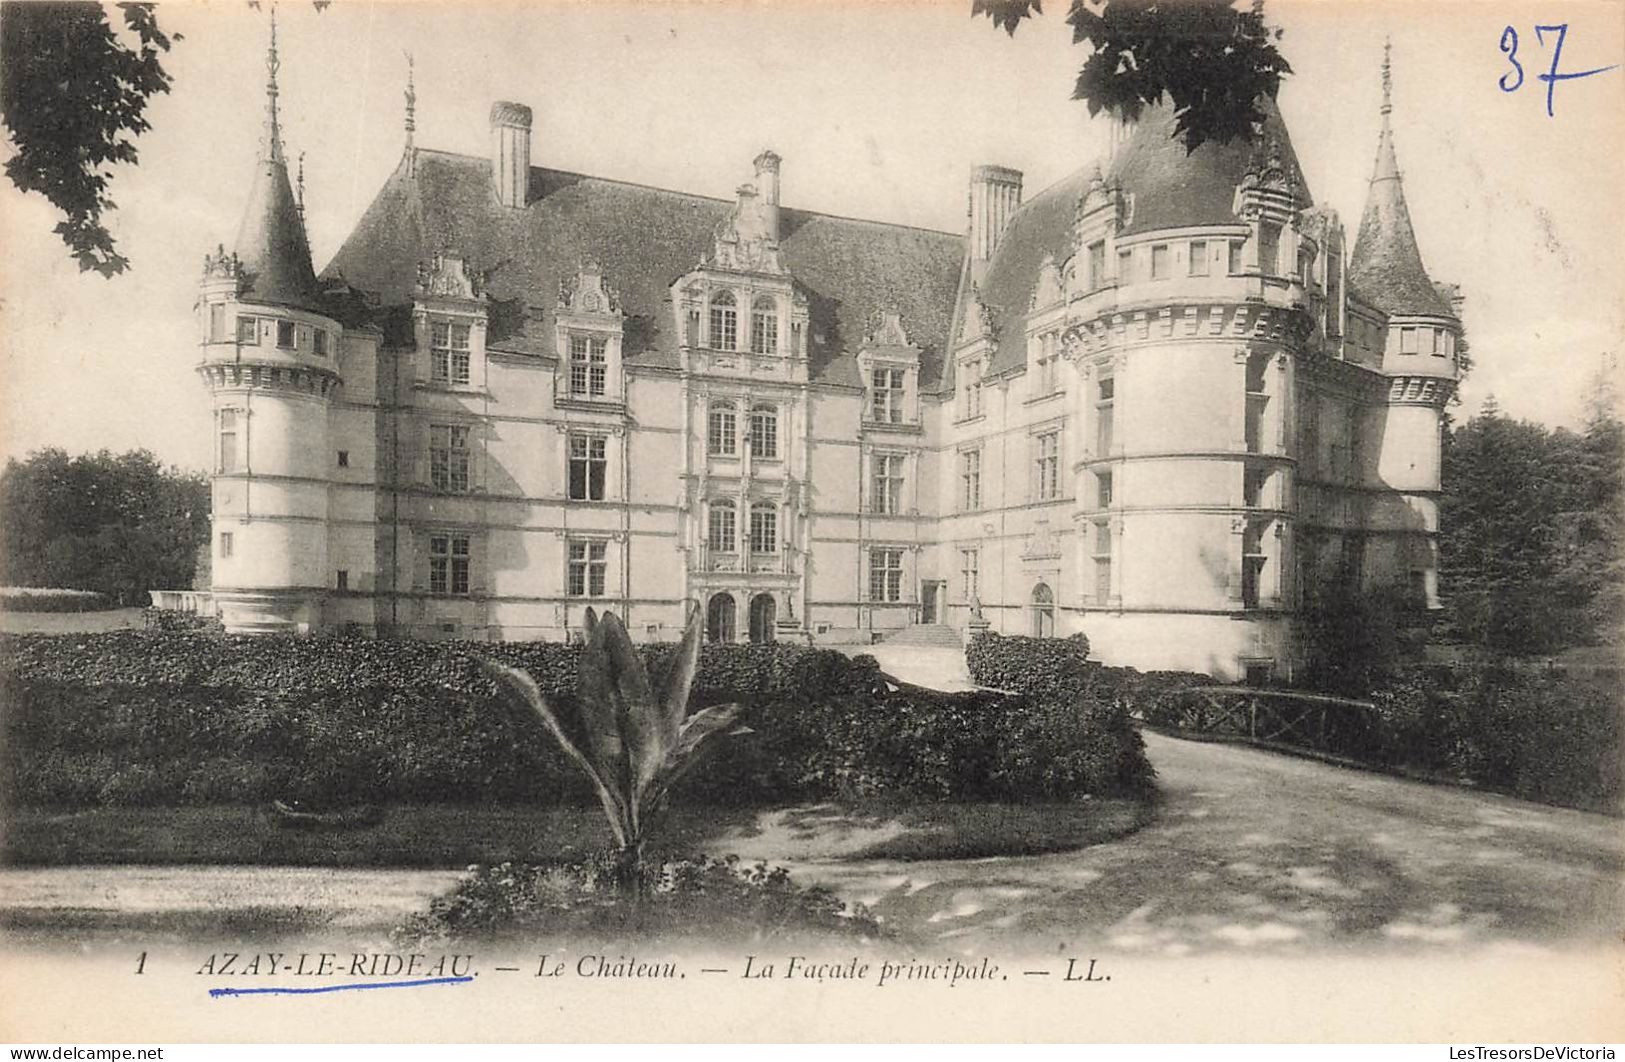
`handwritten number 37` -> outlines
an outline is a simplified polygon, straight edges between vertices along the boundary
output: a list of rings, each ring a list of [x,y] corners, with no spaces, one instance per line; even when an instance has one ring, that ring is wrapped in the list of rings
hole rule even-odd
[[[1567,23],[1554,25],[1536,25],[1534,29],[1540,46],[1545,47],[1548,33],[1555,34],[1555,43],[1552,48],[1551,61],[1548,72],[1535,75],[1538,80],[1546,83],[1546,109],[1549,118],[1555,116],[1553,107],[1555,87],[1558,82],[1591,76],[1615,69],[1617,64],[1578,72],[1559,72],[1560,59],[1568,28]],[[1524,68],[1518,57],[1519,38],[1516,30],[1508,24],[1501,35],[1499,47],[1512,67],[1497,80],[1502,92],[1513,93],[1523,85],[1525,78]]]

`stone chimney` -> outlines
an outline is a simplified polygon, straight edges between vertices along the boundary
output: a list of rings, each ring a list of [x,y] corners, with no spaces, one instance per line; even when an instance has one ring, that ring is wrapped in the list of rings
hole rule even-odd
[[[1020,171],[996,165],[985,165],[974,168],[971,176],[968,206],[970,254],[973,261],[983,263],[990,260],[1004,230],[1021,204],[1023,175]]]
[[[756,183],[761,199],[761,211],[770,238],[777,241],[781,235],[779,219],[781,157],[768,148],[761,152],[754,160]]]
[[[506,207],[523,208],[527,205],[530,162],[532,111],[528,106],[508,101],[498,101],[492,107],[490,115],[492,178],[498,200]]]

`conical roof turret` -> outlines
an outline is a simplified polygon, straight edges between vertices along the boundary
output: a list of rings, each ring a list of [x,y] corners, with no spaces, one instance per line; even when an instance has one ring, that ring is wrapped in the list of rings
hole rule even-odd
[[[244,273],[243,297],[250,301],[320,311],[319,291],[301,213],[292,189],[281,142],[278,113],[276,26],[273,8],[268,64],[266,119],[250,192],[234,247]]]
[[[1455,316],[1430,279],[1423,264],[1406,203],[1391,127],[1391,70],[1389,48],[1386,44],[1382,70],[1383,92],[1382,121],[1377,154],[1364,211],[1349,268],[1349,283],[1362,299],[1391,315]]]

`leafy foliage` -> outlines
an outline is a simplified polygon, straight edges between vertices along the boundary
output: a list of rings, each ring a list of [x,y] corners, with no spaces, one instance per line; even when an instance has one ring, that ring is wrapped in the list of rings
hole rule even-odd
[[[0,589],[0,611],[68,613],[105,610],[111,607],[111,603],[102,595],[93,591],[53,589],[49,588],[25,588],[5,587]]]
[[[1443,496],[1440,502],[1441,594],[1449,611],[1450,633],[1462,641],[1507,653],[1540,653],[1591,643],[1618,644],[1625,615],[1625,460],[1625,431],[1608,403],[1599,403],[1582,433],[1552,429],[1485,411],[1448,434],[1443,455]]]
[[[703,929],[707,941],[778,939],[830,933],[874,939],[883,935],[881,924],[861,905],[848,906],[826,889],[796,887],[785,869],[703,857],[645,865],[639,869],[643,902],[634,906],[619,902],[621,868],[608,859],[546,866],[503,864],[471,866],[467,875],[450,894],[432,900],[428,913],[411,917],[393,933],[395,944],[410,947],[427,946],[450,940],[553,935],[669,938]]]
[[[148,589],[190,587],[200,547],[208,541],[209,493],[205,477],[162,467],[149,451],[141,450],[115,455],[107,451],[72,457],[55,448],[35,452],[25,461],[10,460],[0,475],[0,582],[22,587],[66,587],[95,591],[124,605],[143,604]]]
[[[525,671],[562,716],[574,715],[580,647],[558,643],[457,643],[212,635],[200,632],[145,630],[89,635],[0,637],[0,699],[8,706],[0,742],[0,772],[17,804],[46,806],[136,799],[130,791],[101,789],[109,778],[138,764],[153,769],[163,785],[139,790],[145,803],[263,802],[277,796],[317,806],[359,802],[455,802],[591,803],[595,793],[532,711],[512,712],[479,662],[490,658]],[[1142,745],[1127,721],[1128,702],[1100,685],[1093,703],[1066,695],[1052,701],[980,691],[953,695],[887,682],[873,659],[795,645],[732,646],[704,646],[693,685],[693,706],[746,703],[738,721],[751,732],[729,738],[729,750],[676,783],[681,800],[734,806],[864,796],[933,800],[1021,800],[1142,791],[1151,779]],[[651,674],[669,667],[675,646],[639,646]]]
[[[135,164],[139,155],[133,138],[150,128],[144,113],[152,95],[168,92],[172,80],[161,64],[174,39],[159,29],[154,3],[116,4],[133,45],[121,40],[101,3],[7,1],[0,6],[0,114],[18,151],[5,165],[6,176],[23,192],[41,192],[64,216],[55,228],[83,270],[110,276],[123,272],[129,264],[103,223],[103,214],[116,206],[108,194],[111,164]]]
[[[1145,107],[1166,97],[1174,108],[1177,136],[1191,152],[1207,141],[1251,140],[1265,118],[1257,103],[1261,97],[1274,98],[1291,68],[1275,44],[1283,33],[1266,25],[1259,0],[1243,11],[1227,0],[1072,0],[1065,22],[1072,27],[1074,45],[1087,43],[1093,47],[1077,78],[1072,98],[1085,101],[1092,116],[1104,110],[1135,119]],[[1012,35],[1024,20],[1042,11],[1039,0],[973,0],[972,15],[984,15]]]

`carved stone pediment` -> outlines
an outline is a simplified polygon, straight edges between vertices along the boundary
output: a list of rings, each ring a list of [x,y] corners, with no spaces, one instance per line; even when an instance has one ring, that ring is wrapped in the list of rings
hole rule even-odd
[[[610,286],[601,269],[597,264],[590,261],[581,266],[575,274],[567,276],[561,280],[558,296],[558,309],[565,312],[619,316],[622,312],[618,293]]]
[[[734,208],[717,229],[713,250],[705,265],[725,270],[777,274],[786,274],[767,205],[762,202],[754,186],[747,184],[739,187]]]
[[[215,253],[205,255],[203,273],[203,280],[224,279],[240,281],[244,274],[240,260],[235,252],[226,252],[222,243]]]
[[[914,343],[903,325],[900,314],[890,310],[882,310],[875,313],[871,318],[863,340],[863,347],[867,349],[886,349],[918,351],[919,347]]]
[[[1041,262],[1029,309],[1032,310],[1053,305],[1064,298],[1065,288],[1061,271],[1052,254],[1046,253]]]
[[[959,328],[958,341],[964,343],[986,337],[992,337],[995,332],[993,313],[981,300],[979,290],[973,286],[965,303]]]
[[[470,270],[461,255],[445,252],[436,254],[430,263],[419,262],[417,273],[417,295],[421,298],[455,299],[481,302],[486,299],[484,275]]]
[[[1024,561],[1058,558],[1062,555],[1060,546],[1047,520],[1040,520],[1036,524],[1032,533],[1028,535],[1021,556]]]

